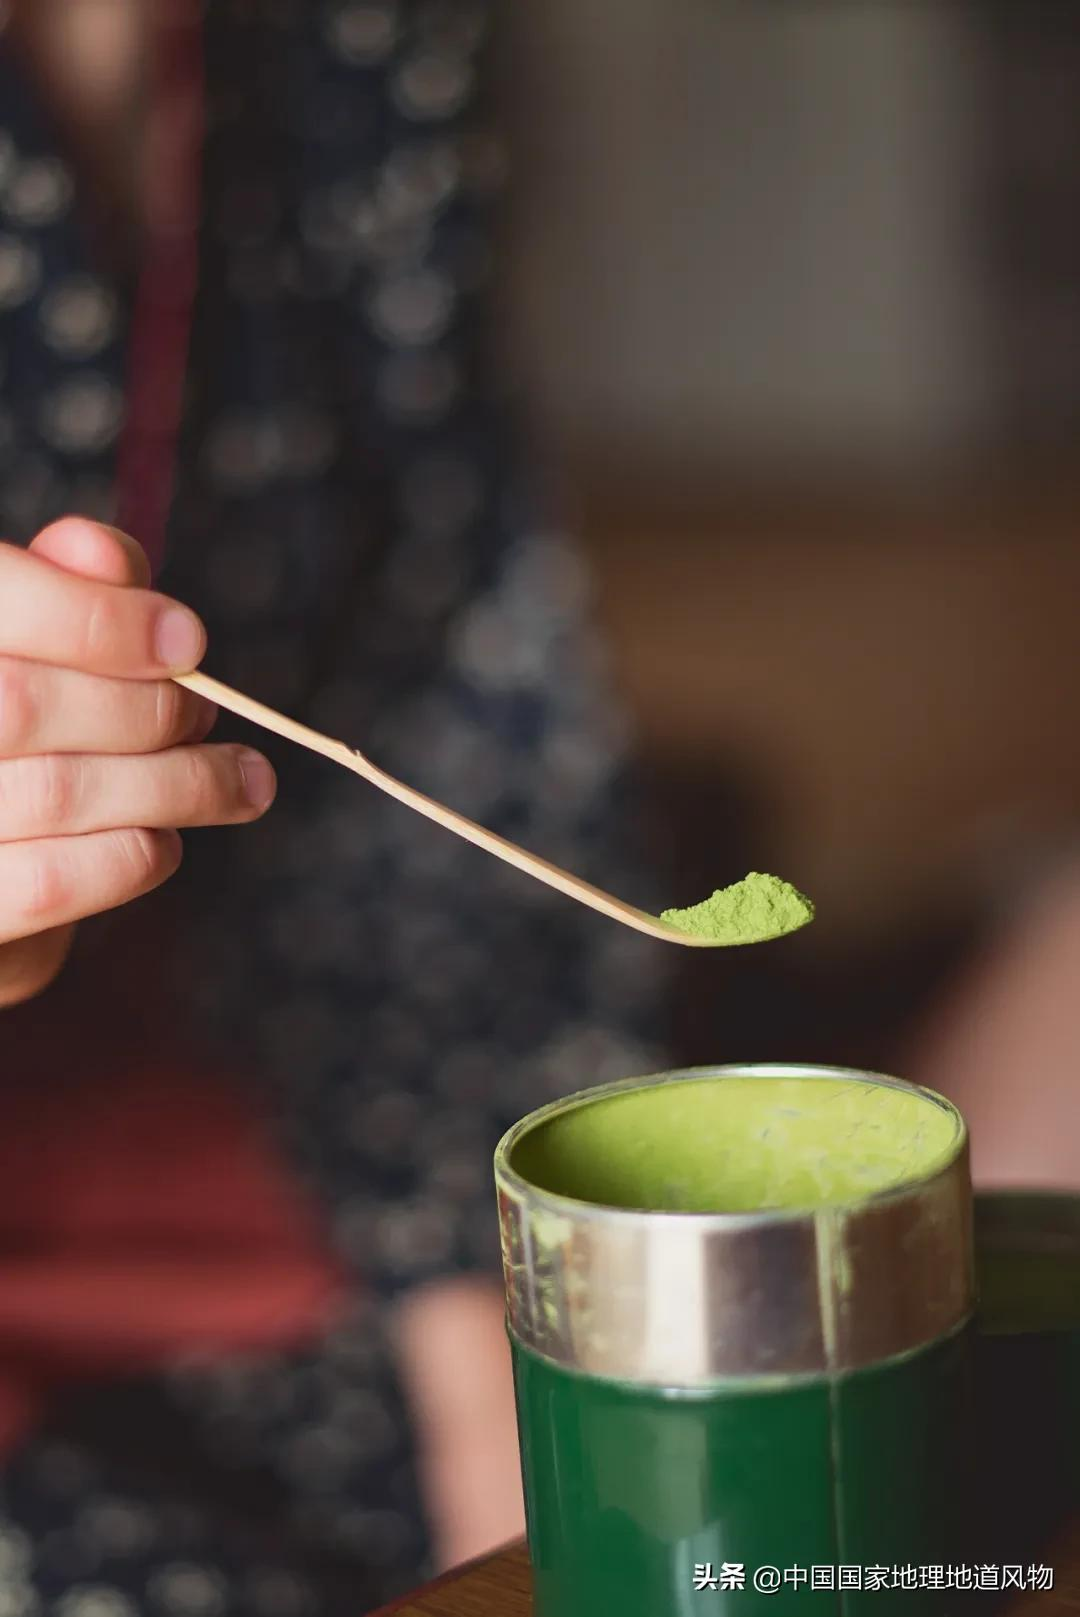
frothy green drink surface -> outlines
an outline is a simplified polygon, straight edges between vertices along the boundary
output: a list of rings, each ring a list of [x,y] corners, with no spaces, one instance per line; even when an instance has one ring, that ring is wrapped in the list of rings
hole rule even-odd
[[[810,1209],[850,1202],[934,1172],[956,1155],[961,1129],[953,1113],[916,1091],[842,1078],[704,1077],[663,1083],[581,1103],[527,1133],[512,1150],[511,1166],[531,1184],[556,1194],[608,1206],[678,1212],[741,1212],[768,1209]]]

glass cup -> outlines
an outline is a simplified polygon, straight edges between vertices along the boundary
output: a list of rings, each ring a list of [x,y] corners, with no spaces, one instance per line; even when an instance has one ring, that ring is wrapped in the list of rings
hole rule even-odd
[[[942,1613],[936,1570],[963,1561],[970,1461],[970,1329],[974,1292],[967,1136],[960,1113],[938,1095],[879,1075],[823,1067],[769,1065],[695,1069],[608,1085],[549,1105],[513,1127],[497,1148],[496,1176],[536,1617],[694,1617],[698,1614]]]

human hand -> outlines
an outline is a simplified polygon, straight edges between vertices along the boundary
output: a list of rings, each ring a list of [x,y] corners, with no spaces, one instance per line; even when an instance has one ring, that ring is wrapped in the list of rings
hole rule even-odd
[[[76,920],[119,906],[152,890],[173,875],[182,857],[177,827],[250,822],[267,810],[276,790],[273,769],[261,755],[235,746],[202,746],[217,716],[213,707],[174,684],[170,675],[193,670],[205,651],[205,631],[193,612],[149,590],[149,566],[138,544],[115,530],[72,516],[43,529],[27,551],[0,543],[0,1008],[23,1001],[46,987],[63,964]]]

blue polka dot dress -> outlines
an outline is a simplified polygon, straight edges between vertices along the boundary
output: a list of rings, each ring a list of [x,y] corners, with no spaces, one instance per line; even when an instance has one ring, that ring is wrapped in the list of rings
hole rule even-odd
[[[160,585],[199,609],[210,630],[208,672],[360,748],[414,786],[600,884],[647,903],[641,868],[628,858],[623,726],[587,623],[587,585],[577,558],[524,484],[488,353],[493,208],[504,177],[504,154],[483,121],[488,8],[452,0],[215,0],[200,26],[205,105],[197,272]],[[368,1299],[310,1353],[188,1366],[102,1391],[28,1443],[6,1467],[0,1490],[0,1615],[215,1617],[361,1613],[422,1578],[430,1555],[409,1419],[381,1315],[407,1290],[449,1273],[498,1274],[491,1149],[508,1123],[555,1094],[657,1066],[658,949],[509,870],[299,749],[270,749],[281,778],[276,810],[248,832],[193,834],[176,888],[184,920],[178,988],[201,1036],[253,1072],[280,1138],[324,1206],[337,1252]],[[133,293],[96,268],[83,236],[76,183],[0,36],[0,530],[19,541],[65,510],[116,519],[125,430],[154,431],[152,398],[130,422]]]

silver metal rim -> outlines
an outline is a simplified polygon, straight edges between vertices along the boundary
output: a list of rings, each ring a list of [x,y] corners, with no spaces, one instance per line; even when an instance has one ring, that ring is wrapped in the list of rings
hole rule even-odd
[[[961,1115],[941,1096],[889,1076],[845,1068],[788,1064],[734,1065],[686,1069],[608,1084],[557,1101],[524,1118],[502,1138],[495,1159],[509,1328],[521,1345],[559,1365],[592,1375],[645,1385],[693,1388],[713,1382],[840,1373],[903,1355],[958,1329],[972,1313],[974,1291],[967,1133]],[[842,1205],[815,1210],[769,1209],[751,1213],[651,1212],[593,1204],[537,1189],[512,1168],[512,1153],[524,1136],[565,1111],[634,1089],[730,1077],[851,1080],[903,1089],[950,1113],[956,1124],[955,1152],[940,1169]]]

